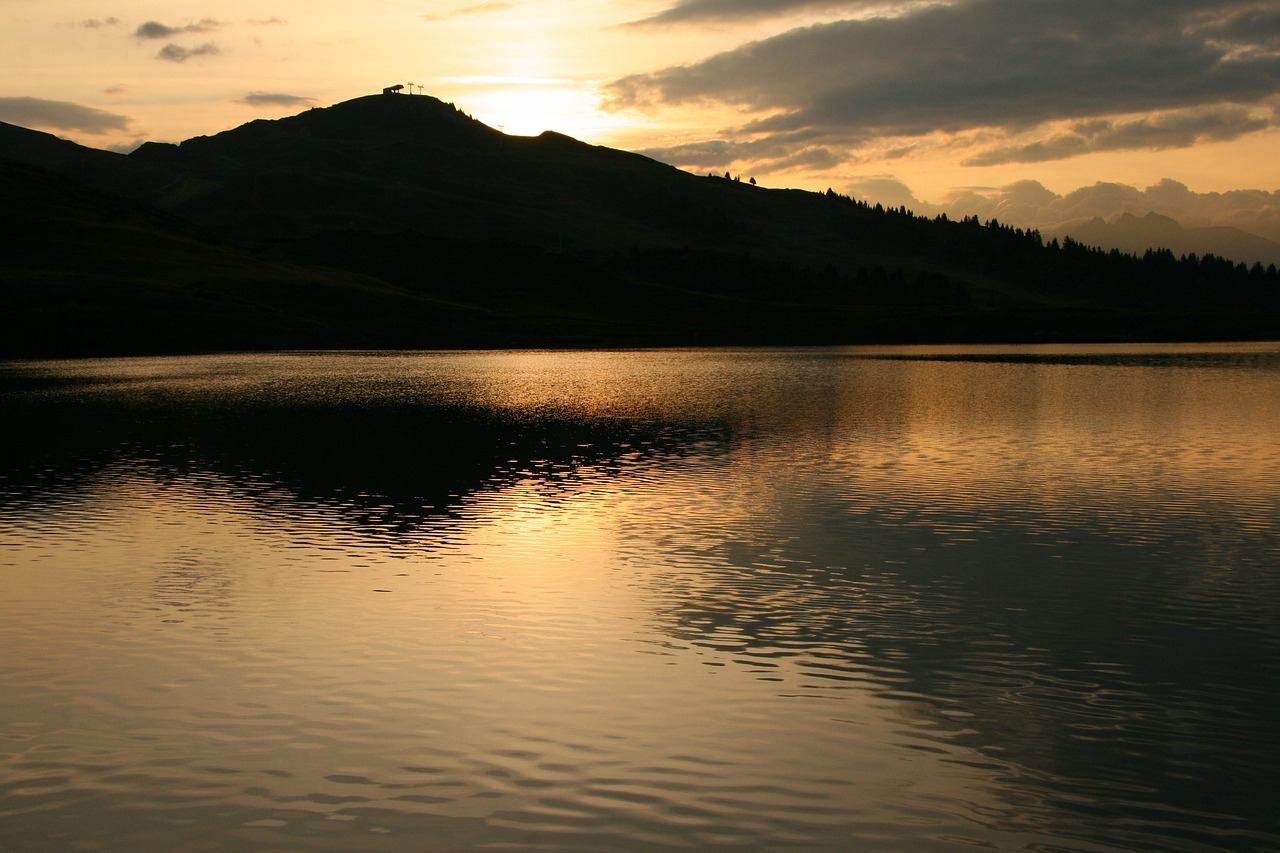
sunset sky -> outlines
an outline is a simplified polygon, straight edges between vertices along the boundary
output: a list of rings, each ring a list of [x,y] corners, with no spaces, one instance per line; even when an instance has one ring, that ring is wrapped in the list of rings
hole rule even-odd
[[[1191,224],[1228,223],[1280,239],[1280,0],[923,0],[458,0],[366,0],[358,4],[316,0],[182,0],[3,0],[0,11],[0,118],[98,147],[127,150],[144,140],[177,141],[368,94],[397,82],[450,102],[490,125],[518,135],[553,129],[593,143],[634,150],[696,172],[732,170],[766,185],[835,190],[920,211],[973,212],[1027,225],[1125,210],[1158,209]]]

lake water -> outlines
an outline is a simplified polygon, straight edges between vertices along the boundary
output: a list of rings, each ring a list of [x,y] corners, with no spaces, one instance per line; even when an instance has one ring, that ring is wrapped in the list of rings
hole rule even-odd
[[[0,452],[0,849],[7,851],[425,851],[500,848],[554,850],[1278,850],[1280,835],[1280,344],[1178,346],[262,354],[0,365],[0,399],[10,444]]]

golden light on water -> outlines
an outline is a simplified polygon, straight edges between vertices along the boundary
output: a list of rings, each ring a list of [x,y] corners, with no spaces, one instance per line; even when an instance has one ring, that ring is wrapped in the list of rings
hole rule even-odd
[[[930,849],[941,839],[994,848],[1083,839],[1111,849],[1139,838],[1159,850],[1212,822],[1202,792],[1220,790],[1224,828],[1274,825],[1266,793],[1277,678],[1258,663],[1276,656],[1275,347],[1218,353],[1194,347],[1178,359],[1124,348],[1007,353],[842,350],[250,355],[24,365],[21,376],[78,380],[74,411],[95,413],[96,430],[73,425],[61,394],[6,397],[34,438],[0,488],[0,788],[9,827],[43,843],[18,849],[198,849],[186,835],[233,850],[254,830],[262,848],[305,849],[435,850],[444,836],[467,846],[528,847],[528,839],[614,850],[776,847]],[[1151,779],[1150,800],[1079,814],[1062,801],[1113,804],[1119,783]],[[1169,748],[1206,755],[1161,788]]]

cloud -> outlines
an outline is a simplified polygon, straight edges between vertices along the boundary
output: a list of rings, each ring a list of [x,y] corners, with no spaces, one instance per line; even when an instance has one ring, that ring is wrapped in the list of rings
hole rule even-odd
[[[1235,8],[1215,19],[1205,27],[1206,35],[1234,45],[1239,53],[1248,54],[1258,47],[1274,52],[1280,45],[1280,9],[1273,3],[1262,2]]]
[[[682,0],[673,6],[653,16],[634,22],[632,26],[676,24],[747,20],[779,16],[803,11],[862,7],[879,8],[894,5],[883,0]],[[912,5],[899,0],[897,5]]]
[[[255,107],[303,107],[314,103],[316,99],[308,97],[277,93],[257,92],[252,92],[235,102]]]
[[[1107,151],[1142,149],[1154,150],[1187,146],[1204,141],[1227,141],[1276,124],[1274,112],[1267,116],[1255,116],[1248,110],[1236,107],[1176,112],[1120,122],[1103,119],[1081,123],[1065,133],[1028,143],[991,149],[964,160],[965,165],[985,166],[1015,163],[1030,163],[1064,159],[1085,154]]]
[[[917,198],[906,184],[892,177],[873,177],[860,179],[851,184],[848,191],[852,196],[865,199],[893,208],[904,206],[915,212],[919,212],[927,206]]]
[[[833,168],[849,158],[848,152],[834,151],[824,146],[807,144],[812,135],[802,131],[759,139],[734,141],[720,139],[641,149],[638,153],[675,166],[696,170],[711,169],[720,171],[736,164],[751,165],[751,170],[761,174],[774,174],[798,169],[817,170]]]
[[[278,17],[273,17],[265,19],[247,19],[244,23],[257,26],[282,25],[287,25],[287,21]]]
[[[658,147],[642,149],[638,153],[675,166],[692,169],[711,169],[721,170],[750,155],[746,144],[730,142],[725,140],[709,140],[666,147]]]
[[[100,19],[88,19],[78,22],[77,26],[90,29],[97,29],[117,26],[121,24],[121,20],[113,16]]]
[[[127,132],[131,119],[126,116],[74,103],[29,97],[0,97],[0,120],[23,126],[68,131],[77,131],[96,135],[114,132]]]
[[[204,56],[215,56],[223,53],[215,43],[209,42],[193,48],[185,48],[179,45],[172,43],[165,45],[154,58],[174,62],[181,63],[193,58]]]
[[[420,16],[423,20],[432,21],[438,21],[461,17],[493,13],[513,9],[515,4],[507,2],[489,2],[460,8],[442,13],[427,13]]]
[[[147,21],[140,25],[132,34],[134,38],[143,39],[165,39],[187,34],[195,34],[211,32],[222,27],[222,23],[213,19],[207,18],[198,22],[179,26],[170,26],[154,21]]]
[[[1274,110],[1257,110],[1280,93],[1280,10],[1274,0],[958,0],[952,3],[893,7],[898,14],[817,24],[746,44],[695,63],[624,77],[608,85],[609,107],[645,110],[704,103],[727,105],[757,117],[734,130],[734,136],[759,137],[806,130],[819,133],[830,146],[853,146],[872,140],[997,130],[998,150],[972,162],[1030,162],[1118,148],[1154,148],[1184,145],[1204,138],[1227,139],[1278,123]],[[1032,147],[1010,141],[1038,127],[1059,128],[1059,134]],[[686,0],[665,13],[724,5],[722,0]],[[798,0],[748,0],[751,7],[781,9]]]
[[[759,169],[763,174],[775,174],[792,170],[823,171],[836,167],[849,159],[848,153],[821,146],[812,146],[793,151],[784,156],[758,163]]]

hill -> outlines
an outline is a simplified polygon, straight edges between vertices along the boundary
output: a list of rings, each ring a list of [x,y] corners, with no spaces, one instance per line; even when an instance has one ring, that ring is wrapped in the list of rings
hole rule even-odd
[[[5,346],[6,355],[298,347],[557,346],[1247,338],[1280,337],[1280,277],[1274,268],[1246,267],[1215,257],[1180,259],[1165,251],[1132,257],[989,222],[927,219],[837,195],[758,187],[725,178],[693,175],[634,154],[586,144],[551,131],[536,137],[507,136],[428,96],[375,95],[174,144],[147,143],[128,156],[87,149],[24,128],[0,127],[1,196],[24,220],[0,269],[6,295],[0,322],[16,332]]]
[[[53,172],[0,158],[0,181],[6,206],[23,211],[0,235],[0,357],[91,355],[257,348],[270,341],[275,347],[371,346],[416,340],[421,328],[430,328],[445,343],[462,327],[470,341],[482,310],[408,292],[368,276],[261,259],[243,250],[202,239],[196,229],[175,216],[65,180]]]

